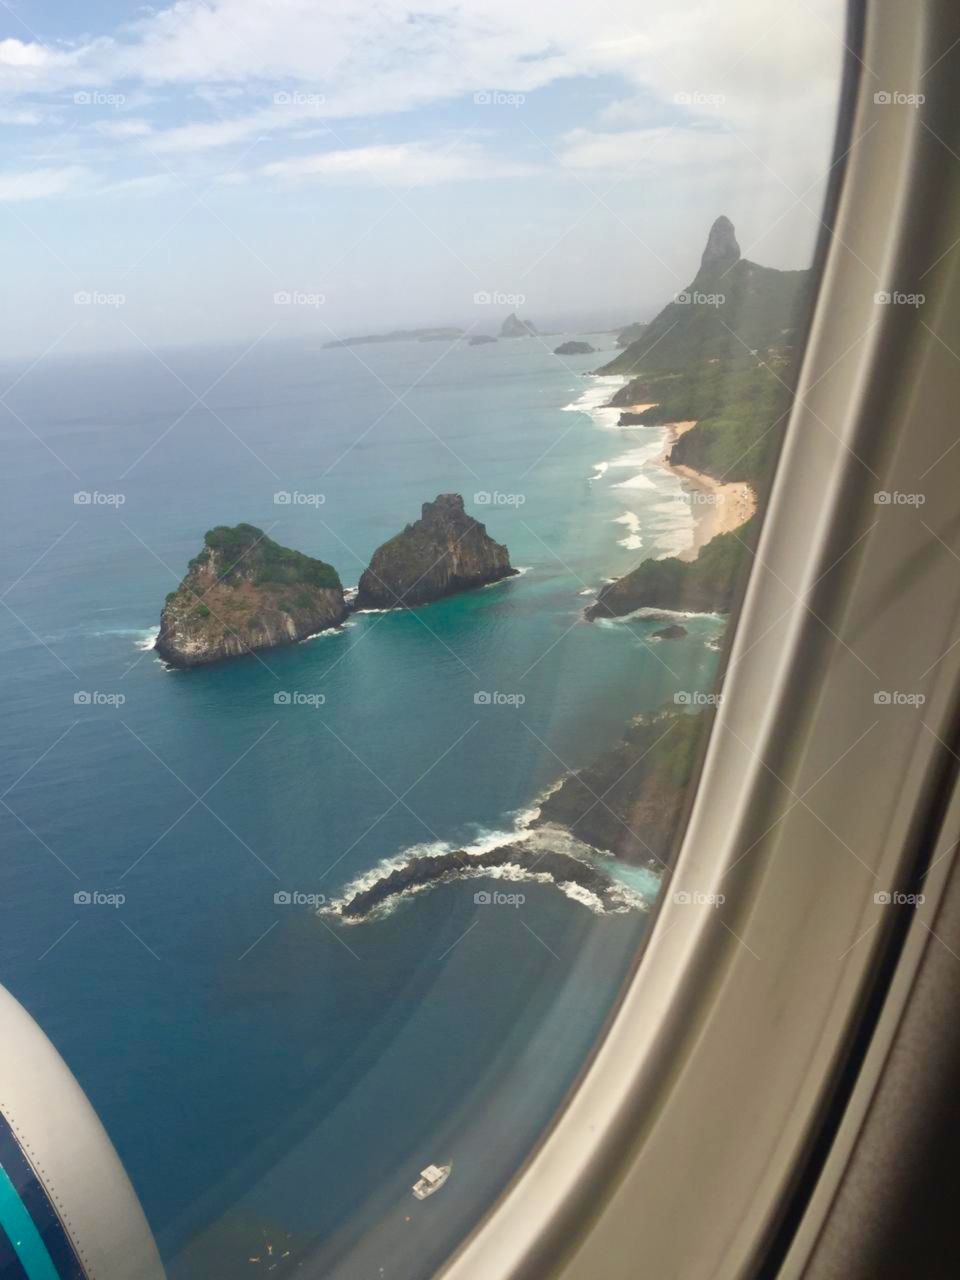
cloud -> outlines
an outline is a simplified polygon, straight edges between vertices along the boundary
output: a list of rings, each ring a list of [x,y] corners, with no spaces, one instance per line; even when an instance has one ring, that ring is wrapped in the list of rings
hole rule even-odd
[[[95,126],[96,130],[105,137],[117,139],[124,139],[145,137],[151,135],[153,130],[149,122],[141,118],[131,118],[127,119],[97,121]]]
[[[271,163],[256,171],[266,177],[290,181],[323,181],[335,183],[413,186],[508,177],[525,176],[534,171],[531,166],[501,160],[490,156],[479,147],[472,144],[437,144],[426,141],[326,151]]]
[[[39,168],[18,173],[0,172],[0,202],[21,202],[73,193],[85,187],[91,171],[81,166],[67,166],[58,168]]]
[[[722,130],[691,129],[658,128],[609,132],[578,129],[564,135],[557,156],[562,166],[577,170],[607,171],[622,177],[633,174],[640,176],[693,166],[719,166],[742,154],[742,149],[735,136]]]

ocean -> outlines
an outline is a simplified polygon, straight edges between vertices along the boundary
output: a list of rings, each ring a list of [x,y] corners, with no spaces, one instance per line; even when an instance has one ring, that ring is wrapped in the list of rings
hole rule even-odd
[[[3,745],[2,980],[52,1038],[100,1114],[141,1198],[172,1280],[228,1280],[317,1260],[326,1276],[426,1277],[504,1187],[560,1105],[603,1026],[646,929],[658,879],[646,869],[616,868],[628,891],[622,912],[602,914],[573,890],[540,880],[464,879],[415,894],[361,924],[342,921],[328,906],[416,852],[479,847],[524,829],[546,789],[618,741],[630,717],[712,683],[719,618],[690,617],[686,639],[647,642],[655,619],[584,623],[590,593],[646,556],[680,551],[691,542],[692,511],[676,477],[658,465],[663,429],[620,430],[605,403],[621,381],[584,376],[613,353],[611,335],[592,336],[601,354],[560,359],[533,337],[473,348],[414,342],[323,351],[305,342],[44,360],[2,372],[3,536]],[[330,561],[354,585],[374,548],[419,515],[421,502],[452,490],[509,550],[521,576],[410,613],[356,614],[342,631],[203,670],[170,672],[150,649],[162,605],[212,525],[251,521],[281,543]],[[454,1164],[444,1190],[420,1203],[409,1188],[427,1162]]]

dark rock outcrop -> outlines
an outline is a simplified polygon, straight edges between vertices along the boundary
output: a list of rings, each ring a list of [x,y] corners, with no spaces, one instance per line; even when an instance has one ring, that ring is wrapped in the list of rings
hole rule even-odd
[[[751,558],[747,552],[757,533],[755,517],[735,531],[718,535],[701,548],[695,561],[682,561],[674,557],[657,560],[648,559],[620,578],[603,586],[594,602],[585,612],[588,619],[624,617],[642,608],[676,611],[728,613],[737,595]]]
[[[721,215],[715,221],[710,230],[707,243],[702,256],[700,272],[725,271],[740,259],[741,253],[735,234],[734,226],[728,217]]]
[[[686,628],[679,624],[672,624],[651,633],[651,638],[666,639],[680,639],[686,637],[688,633]]]
[[[375,608],[413,607],[500,580],[518,572],[511,567],[507,547],[494,541],[487,533],[485,526],[465,513],[462,495],[441,493],[434,502],[423,503],[421,518],[378,548],[360,579],[356,604],[358,609]]]
[[[636,404],[656,402],[658,397],[653,388],[653,384],[645,378],[633,378],[614,393],[609,402],[609,407],[629,407]]]
[[[710,712],[688,712],[667,709],[635,716],[620,743],[582,770],[569,776],[545,799],[535,825],[549,824],[564,827],[579,840],[634,864],[661,866],[669,860],[682,829],[680,820],[688,794],[688,784],[696,768],[710,722]]]
[[[296,641],[344,622],[348,612],[340,579],[332,566],[275,543],[258,528],[248,523],[230,527],[221,525],[207,532],[201,552],[193,559],[179,588],[168,596],[161,615],[161,625],[155,648],[164,660],[177,667],[193,667]]]
[[[478,335],[471,335],[468,339],[468,346],[474,346],[491,344],[497,342],[497,338],[489,335],[480,334]]]
[[[500,332],[500,337],[507,338],[526,337],[537,333],[536,328],[532,322],[520,320],[514,312],[503,321]]]
[[[559,355],[569,355],[592,354],[597,350],[592,345],[586,342],[577,340],[568,340],[561,344],[554,350],[554,354]]]
[[[470,854],[462,850],[440,855],[413,858],[402,866],[391,871],[367,889],[359,891],[340,906],[339,914],[348,919],[360,920],[384,902],[412,889],[424,888],[463,877],[466,872],[476,874],[508,864],[529,868],[542,875],[549,875],[557,883],[572,882],[594,894],[605,906],[609,904],[609,896],[615,888],[614,882],[599,870],[565,853],[525,848],[522,843],[504,845],[480,854]],[[508,883],[505,887],[509,891],[514,887]]]
[[[649,426],[656,425],[649,421],[645,412],[624,412],[619,415],[618,422],[618,426]]]

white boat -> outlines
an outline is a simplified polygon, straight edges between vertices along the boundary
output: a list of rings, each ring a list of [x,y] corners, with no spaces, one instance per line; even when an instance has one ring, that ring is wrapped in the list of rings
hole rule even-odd
[[[417,1199],[422,1200],[433,1194],[443,1186],[448,1179],[452,1170],[452,1164],[441,1165],[431,1164],[421,1171],[420,1179],[412,1187],[413,1194]]]

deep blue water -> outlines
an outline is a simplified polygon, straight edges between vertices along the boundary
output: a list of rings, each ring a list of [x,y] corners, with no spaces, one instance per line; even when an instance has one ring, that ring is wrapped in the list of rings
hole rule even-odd
[[[606,1018],[649,918],[640,910],[601,917],[548,884],[522,883],[523,907],[476,905],[477,881],[446,885],[403,903],[386,918],[352,926],[273,899],[279,890],[334,897],[351,881],[415,845],[458,847],[512,829],[546,786],[617,740],[630,716],[711,681],[716,621],[692,618],[686,640],[644,645],[653,623],[585,625],[580,595],[638,560],[683,544],[690,515],[676,480],[653,464],[659,433],[611,430],[611,415],[568,408],[610,392],[582,375],[599,356],[560,362],[537,340],[460,350],[425,343],[320,352],[298,344],[54,361],[2,372],[9,410],[1,413],[3,541],[3,742],[2,979],[50,1035],[96,1106],[137,1188],[173,1277],[233,1280],[267,1238],[291,1248],[291,1264],[317,1249],[327,1274],[426,1275],[487,1204],[548,1122]],[[329,560],[353,584],[373,549],[441,491],[458,491],[526,573],[494,587],[408,614],[358,615],[343,632],[202,671],[170,673],[143,646],[207,527],[247,519],[282,543]],[[424,1163],[453,1159],[454,1175],[440,1196],[418,1204],[408,1190]],[[476,705],[478,690],[523,695],[523,705]],[[323,706],[276,704],[279,691],[323,695]],[[276,504],[277,491],[324,495],[321,505]],[[123,905],[75,903],[80,891],[124,895]],[[123,505],[73,502],[76,491],[123,495]],[[475,493],[521,495],[523,503],[475,505]]]

